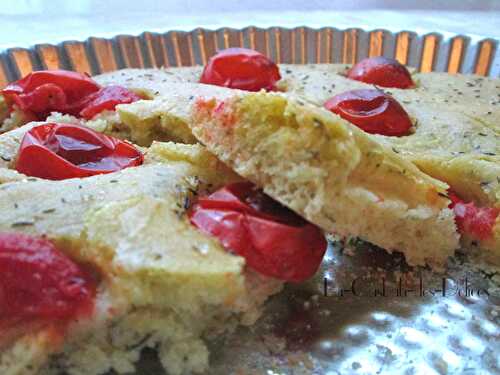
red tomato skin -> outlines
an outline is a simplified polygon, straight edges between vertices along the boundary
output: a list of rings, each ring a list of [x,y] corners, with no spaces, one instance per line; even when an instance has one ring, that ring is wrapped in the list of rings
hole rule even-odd
[[[191,223],[204,232],[217,238],[225,248],[245,258],[247,265],[262,274],[271,277],[293,282],[301,282],[311,277],[317,271],[326,250],[327,244],[323,233],[315,226],[306,222],[300,218],[290,220],[291,213],[281,215],[276,212],[262,212],[241,200],[240,194],[248,194],[244,190],[254,185],[244,182],[229,185],[207,197],[194,206],[189,215]],[[255,196],[252,192],[248,196]],[[232,192],[236,193],[231,197]]]
[[[240,48],[230,48],[218,52],[218,53],[210,58],[201,75],[200,83],[208,84],[249,91],[259,91],[262,89],[270,91],[276,88],[275,83],[281,79],[278,66],[267,57],[259,52],[250,49]]]
[[[29,176],[53,180],[61,180],[71,178],[81,178],[99,174],[109,173],[129,167],[141,165],[143,161],[143,154],[133,146],[125,142],[79,125],[48,123],[31,128],[23,137],[15,164],[15,169],[19,172]]]
[[[352,67],[347,73],[347,78],[383,87],[404,89],[413,88],[415,85],[407,68],[396,60],[380,56],[363,59]]]
[[[47,239],[19,233],[9,233],[1,232],[0,237],[0,320],[53,320],[70,319],[83,315],[89,315],[93,312],[96,289],[95,281],[88,272],[81,268],[62,253]]]
[[[44,119],[50,112],[55,111],[69,114],[76,115],[81,111],[85,103],[85,98],[89,95],[99,90],[100,86],[87,75],[75,72],[60,70],[48,70],[44,71],[36,71],[29,74],[23,78],[6,86],[2,91],[2,93],[9,104],[16,104],[21,110],[31,112],[40,119]]]
[[[365,89],[349,91],[339,94],[326,101],[324,105],[327,109],[369,133],[390,136],[401,136],[408,135],[412,126],[412,122],[407,113],[404,109],[395,99],[379,90]]]
[[[253,216],[248,216],[247,228],[255,251],[246,254],[247,263],[255,269],[264,266],[270,276],[294,282],[301,282],[307,280],[315,274],[320,265],[327,247],[327,242],[321,230],[312,224],[307,224],[301,227],[288,226],[284,224],[275,222]]]
[[[493,229],[500,212],[500,208],[490,207],[478,207],[472,202],[466,203],[454,193],[450,192],[449,194],[451,201],[450,208],[454,211],[456,224],[460,233],[468,235],[474,239],[479,240],[486,240],[493,235]]]
[[[84,108],[79,113],[80,117],[89,120],[104,110],[114,110],[118,104],[128,104],[142,99],[141,97],[129,90],[121,86],[111,85],[102,88],[98,91],[90,95]]]

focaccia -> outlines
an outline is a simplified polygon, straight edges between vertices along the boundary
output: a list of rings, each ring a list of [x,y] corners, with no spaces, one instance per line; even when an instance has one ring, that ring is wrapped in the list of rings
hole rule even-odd
[[[131,373],[143,347],[156,348],[162,365],[172,374],[198,373],[207,370],[209,354],[206,344],[207,340],[231,331],[239,324],[252,324],[260,314],[260,307],[266,298],[280,290],[282,282],[246,269],[244,259],[228,252],[214,239],[203,234],[189,223],[186,212],[197,194],[204,194],[229,182],[242,180],[200,145],[183,145],[171,143],[154,143],[146,152],[144,165],[108,174],[57,181],[29,178],[4,167],[0,169],[0,204],[3,214],[0,220],[0,232],[18,232],[48,237],[58,248],[75,261],[89,266],[100,276],[94,311],[91,316],[71,322],[62,333],[48,323],[40,326],[25,324],[18,326],[10,337],[3,332],[0,357],[0,373],[7,375],[50,374],[101,374],[111,370],[120,373]],[[11,155],[21,134],[35,124],[28,125],[0,136],[0,147],[4,155]]]
[[[500,80],[472,75],[452,75],[444,73],[417,73],[412,76],[417,86],[411,89],[377,88],[393,96],[409,114],[414,124],[414,132],[406,136],[398,137],[372,135],[379,141],[394,149],[399,155],[415,164],[420,170],[433,177],[449,184],[450,188],[464,199],[480,206],[500,207]],[[320,65],[282,66],[283,78],[279,86],[291,95],[297,96],[322,107],[328,99],[337,94],[356,89],[373,89],[372,85],[346,78],[345,73],[349,65]],[[469,247],[480,248],[478,254],[496,263],[500,262],[500,219],[497,219],[492,236],[488,239],[479,241],[463,236],[463,243]]]
[[[393,89],[383,89],[393,96],[409,114],[414,125],[414,134],[402,137],[371,136],[376,142],[389,148],[402,158],[413,163],[423,172],[448,184],[450,188],[464,199],[480,206],[499,207],[499,180],[500,170],[498,158],[499,136],[498,121],[500,114],[498,110],[498,80],[475,76],[450,75],[443,73],[414,73],[413,78],[417,86],[409,90]],[[197,98],[224,100],[234,94],[245,96],[246,92],[197,83],[201,74],[201,67],[162,69],[127,69],[94,77],[101,84],[119,84],[144,94],[152,100],[143,100],[130,104],[118,105],[115,112],[100,115],[85,124],[97,130],[130,139],[141,145],[148,146],[153,140],[171,140],[189,143],[197,142],[189,130],[191,120],[189,114]],[[278,89],[289,95],[321,107],[327,99],[336,94],[349,90],[375,87],[344,77],[350,66],[341,64],[291,65],[279,65],[283,79],[278,84]],[[471,248],[480,248],[479,254],[494,262],[500,261],[500,222],[497,222],[489,239],[479,241],[462,235],[462,245]],[[68,116],[54,114],[49,120],[68,120]]]
[[[194,135],[222,160],[241,175],[262,186],[265,192],[328,232],[334,232],[344,236],[357,236],[390,251],[401,250],[410,264],[429,265],[440,268],[459,245],[452,211],[448,207],[449,201],[446,196],[447,185],[424,174],[412,164],[362,131],[323,109],[277,94],[258,93],[234,97],[228,100],[199,100],[195,107],[191,124]]]

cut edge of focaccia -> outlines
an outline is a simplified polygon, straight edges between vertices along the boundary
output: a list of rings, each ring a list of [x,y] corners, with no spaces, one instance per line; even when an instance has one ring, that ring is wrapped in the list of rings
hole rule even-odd
[[[394,147],[406,158],[415,164],[426,173],[449,184],[463,199],[472,200],[481,205],[500,205],[500,182],[488,175],[497,175],[500,162],[500,112],[498,105],[500,101],[500,80],[472,75],[452,75],[444,73],[419,73],[413,75],[417,87],[409,89],[383,88],[346,78],[342,73],[349,66],[338,64],[311,64],[284,68],[284,78],[279,82],[283,90],[321,107],[332,96],[351,90],[377,88],[394,97],[408,113],[415,126],[412,134],[398,137],[377,135],[380,140]]]
[[[100,85],[121,85],[148,98],[133,103],[118,105],[114,111],[104,111],[90,120],[83,120],[71,115],[66,115],[56,112],[51,113],[45,122],[58,122],[84,125],[96,131],[122,139],[130,141],[140,146],[147,147],[155,141],[165,142],[169,141],[189,144],[198,143],[187,123],[192,105],[198,97],[215,97],[224,98],[243,91],[210,85],[195,83],[195,77],[200,74],[200,67],[187,67],[183,68],[155,69],[128,69],[107,73],[93,77]]]
[[[182,83],[197,82],[201,73],[202,66],[188,67],[158,68],[143,69],[129,68],[105,73],[92,77],[97,83],[103,86],[112,85],[119,85],[127,88],[150,100],[158,98],[165,95],[169,96],[175,93],[175,85]],[[138,137],[135,141],[131,136],[127,124],[123,124],[115,111],[104,111],[87,122],[88,126],[98,131],[124,139],[131,140],[142,146],[148,146],[154,141],[170,141],[188,143],[195,143],[195,139],[191,134],[188,127],[174,127],[162,128],[163,132],[155,133],[146,142],[142,142],[143,136],[137,133]],[[15,105],[13,111],[9,110],[3,96],[0,94],[0,134],[9,131],[36,120],[31,114],[19,110]],[[66,122],[77,123],[85,122],[73,116],[63,115],[57,112],[53,112],[48,121],[63,118]],[[161,125],[154,125],[156,129],[161,129]]]
[[[195,136],[222,160],[242,176],[254,182],[272,197],[328,232],[333,231],[344,236],[357,236],[391,252],[396,250],[404,253],[410,265],[429,265],[440,269],[459,246],[453,212],[448,207],[449,201],[446,196],[447,185],[430,177],[367,134],[327,111],[280,94],[262,93],[234,97],[228,100],[200,100],[193,110],[192,129]]]
[[[185,212],[194,194],[208,192],[228,182],[241,180],[201,145],[185,145],[170,143],[154,143],[146,152],[144,165],[109,174],[61,181],[50,181],[27,177],[0,167],[0,205],[4,214],[0,220],[0,230],[47,236],[71,258],[95,268],[101,276],[94,315],[90,318],[72,322],[62,337],[53,326],[22,327],[15,341],[3,347],[0,356],[0,373],[7,375],[50,374],[63,370],[69,373],[102,374],[113,368],[119,373],[131,373],[143,347],[158,348],[159,358],[169,373],[176,374],[205,371],[208,365],[208,352],[205,339],[231,331],[239,324],[252,324],[260,314],[260,308],[267,297],[279,291],[283,283],[260,275],[244,267],[243,258],[230,254],[215,240],[201,233],[188,222]],[[10,139],[15,145],[21,134],[36,123],[14,130],[14,138],[8,133],[0,136],[0,140]]]
[[[394,149],[403,158],[413,163],[425,173],[448,184],[454,192],[467,202],[471,201],[480,207],[500,207],[500,102],[500,79],[473,75],[454,75],[436,72],[412,74],[417,87],[409,89],[383,88],[346,78],[344,73],[351,66],[340,64],[310,64],[306,65],[280,65],[283,78],[279,83],[280,88],[290,94],[322,107],[326,100],[333,96],[349,90],[377,88],[391,95],[405,108],[415,125],[415,132],[407,136],[395,137],[376,135],[377,140]],[[461,244],[468,252],[491,263],[500,264],[500,217],[498,217],[493,228],[492,235],[485,239],[471,238],[468,234],[461,235]]]
[[[196,143],[197,139],[193,135],[187,123],[191,108],[196,99],[200,97],[212,97],[225,98],[243,91],[216,86],[197,83],[202,67],[186,67],[155,70],[126,69],[126,70],[108,73],[93,77],[99,84],[119,84],[131,90],[142,93],[152,100],[143,100],[128,104],[117,105],[116,111],[119,126],[129,134],[130,140],[142,146],[147,146],[154,141],[170,141],[186,143]],[[109,121],[105,133],[110,131]],[[94,127],[94,123],[89,126]]]

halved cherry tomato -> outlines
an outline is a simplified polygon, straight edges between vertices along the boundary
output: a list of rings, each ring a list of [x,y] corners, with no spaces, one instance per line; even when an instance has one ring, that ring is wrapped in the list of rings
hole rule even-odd
[[[75,72],[62,70],[34,71],[22,79],[8,85],[2,92],[7,102],[11,106],[15,104],[23,111],[31,113],[39,120],[45,120],[52,110],[59,112],[89,119],[104,110],[113,110],[119,104],[126,104],[142,99],[136,94],[122,86],[110,86],[102,88],[87,75]]]
[[[90,119],[104,110],[114,110],[118,104],[128,104],[139,100],[142,98],[130,90],[120,86],[112,85],[100,89],[100,90],[88,96],[86,105],[79,113],[80,116],[86,119]]]
[[[96,290],[95,282],[89,273],[76,264],[57,249],[54,244],[46,239],[19,233],[0,233],[0,320],[28,320],[32,319],[53,320],[70,319],[85,314],[90,314],[93,309]]]
[[[8,103],[16,104],[22,111],[29,111],[42,121],[52,111],[56,111],[69,114],[76,115],[82,110],[85,105],[85,98],[89,95],[99,90],[100,86],[87,75],[75,72],[61,70],[34,71],[25,77],[9,85],[1,91]]]
[[[325,108],[339,115],[346,120],[357,126],[368,133],[385,135],[390,136],[400,136],[407,135],[412,125],[410,118],[404,109],[395,99],[381,91],[369,89],[347,91],[337,95],[325,102]]]
[[[189,214],[191,223],[204,232],[218,238],[225,248],[245,258],[248,266],[264,275],[288,281],[300,282],[312,276],[317,270],[321,262],[327,246],[324,235],[319,228],[309,223],[291,211],[265,195],[252,184],[247,182],[229,184],[207,197],[200,198]]]
[[[450,208],[455,212],[455,219],[459,232],[463,234],[466,234],[477,240],[485,240],[492,236],[496,220],[500,213],[500,209],[492,207],[478,207],[472,202],[466,203],[454,193],[450,192],[449,195],[451,201]]]
[[[140,165],[143,161],[143,154],[130,144],[123,141],[94,131],[86,127],[77,125],[67,124],[47,123],[32,128],[23,137],[17,157],[15,167],[18,172],[31,176],[54,180],[83,177],[113,172],[129,167]]]
[[[238,89],[250,91],[258,91],[262,89],[269,90],[274,90],[276,82],[281,78],[277,65],[264,55],[254,50],[242,48],[230,48],[218,52],[216,55],[211,57],[204,69],[200,79],[200,83],[208,84]]]
[[[353,66],[347,73],[347,77],[351,79],[377,85],[383,87],[388,87],[406,89],[416,86],[415,85],[407,68],[396,60],[394,59],[383,57],[373,57],[364,59]]]

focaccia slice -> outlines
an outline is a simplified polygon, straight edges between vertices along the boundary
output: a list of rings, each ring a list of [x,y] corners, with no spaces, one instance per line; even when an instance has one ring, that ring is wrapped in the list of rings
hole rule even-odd
[[[100,86],[118,85],[126,88],[150,100],[166,95],[168,96],[175,92],[170,86],[187,82],[197,82],[199,74],[201,74],[201,67],[186,67],[184,68],[152,69],[125,69],[102,74],[92,77]],[[96,130],[124,139],[130,139],[130,131],[127,126],[123,126],[117,112],[107,110],[98,114],[90,121],[86,122],[86,125]],[[6,132],[36,120],[31,114],[24,112],[16,107],[10,111],[2,95],[0,95],[0,133]],[[187,128],[184,132],[180,129],[173,132],[171,139],[164,136],[156,140],[179,141],[185,143],[191,143],[196,142]],[[83,121],[75,117],[54,112],[48,121],[79,123]],[[148,144],[152,143],[152,139]]]
[[[441,267],[458,246],[458,239],[452,211],[448,208],[449,202],[446,196],[447,185],[424,174],[413,165],[369,135],[327,111],[281,94],[258,93],[234,97],[228,100],[200,100],[195,107],[191,124],[194,135],[222,160],[237,172],[263,188],[266,193],[325,230],[347,236],[357,236],[390,251],[403,251],[409,264]]]
[[[470,75],[453,75],[442,73],[419,73],[412,76],[417,86],[412,89],[379,88],[392,95],[407,111],[414,123],[414,133],[401,137],[375,136],[394,147],[425,172],[450,184],[454,190],[466,199],[485,204],[499,205],[500,186],[498,181],[492,181],[491,176],[499,175],[500,155],[500,105],[500,80]],[[335,95],[346,91],[360,89],[374,89],[373,85],[349,79],[343,75],[349,66],[338,64],[313,64],[301,66],[282,66],[284,77],[279,86],[288,93],[302,98],[321,107],[328,99]]]
[[[471,75],[454,75],[443,73],[415,73],[412,77],[416,84],[413,89],[378,88],[391,95],[401,104],[408,113],[414,124],[414,133],[400,137],[374,135],[379,141],[394,149],[402,157],[412,162],[425,173],[450,185],[451,189],[466,201],[472,201],[479,206],[500,207],[500,80],[496,79]],[[280,83],[280,88],[293,95],[320,106],[333,96],[349,90],[362,89],[374,89],[373,85],[349,79],[344,76],[345,72],[350,66],[337,64],[312,64],[300,66],[282,66],[283,79]],[[500,217],[496,220],[491,236],[487,239],[478,241],[464,234],[462,244],[469,248],[475,250],[477,254],[489,261],[500,264]]]
[[[102,86],[111,85],[119,85],[149,98],[129,104],[118,105],[115,111],[105,111],[97,115],[91,121],[83,121],[75,117],[53,113],[46,121],[80,123],[97,131],[120,138],[129,140],[141,146],[148,146],[154,141],[170,141],[190,144],[198,142],[192,134],[187,122],[191,108],[196,98],[201,97],[214,97],[225,98],[239,91],[211,85],[197,84],[198,78],[201,73],[201,67],[187,67],[183,68],[155,69],[125,69],[96,76],[92,78]]]
[[[132,372],[142,349],[146,347],[156,348],[163,366],[172,374],[197,373],[207,370],[209,355],[205,340],[233,330],[239,324],[253,324],[260,312],[260,307],[268,296],[280,290],[283,282],[262,276],[244,267],[244,259],[229,253],[215,240],[204,235],[190,224],[185,212],[197,194],[204,194],[225,184],[240,179],[200,145],[182,145],[171,143],[154,143],[146,152],[144,165],[104,175],[55,181],[30,178],[0,167],[0,204],[3,214],[0,220],[0,231],[15,232],[47,236],[62,251],[75,261],[87,264],[100,275],[95,309],[91,317],[71,322],[62,336],[49,324],[38,326],[20,326],[10,340],[2,343],[0,355],[0,373],[7,375],[52,374],[103,374],[110,370],[119,374]],[[15,144],[21,133],[34,124],[16,130],[14,135],[7,133],[0,137],[4,144]],[[10,152],[2,148],[4,155]]]

